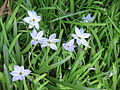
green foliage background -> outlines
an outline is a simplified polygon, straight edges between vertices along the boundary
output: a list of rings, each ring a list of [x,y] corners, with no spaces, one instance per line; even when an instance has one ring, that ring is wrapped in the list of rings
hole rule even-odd
[[[12,11],[12,15],[6,15],[0,16],[0,90],[94,90],[98,89],[113,90],[120,90],[120,31],[120,0],[9,0]],[[47,37],[54,32],[57,33],[57,38],[61,39],[61,42],[57,43],[58,51],[54,51],[47,48],[41,48],[40,45],[34,46],[36,47],[30,45],[31,38],[29,33],[33,30],[28,29],[28,27],[21,22],[23,18],[27,16],[27,10],[35,10],[38,15],[42,16],[42,20],[40,23],[40,30],[44,30],[44,36]],[[72,38],[71,35],[74,31],[74,26],[78,26],[80,28],[84,28],[86,33],[91,33],[90,39],[88,40],[91,47],[92,48],[88,48],[83,46],[77,47],[73,53],[70,53],[62,48],[61,43],[68,41]],[[13,69],[13,65],[23,65],[27,69],[32,70],[32,74],[28,75],[24,81],[20,81],[12,82],[11,80],[12,76],[9,74]],[[89,13],[95,17],[93,23],[80,23],[82,17],[87,15]],[[91,70],[85,67],[93,67],[97,70]],[[0,5],[2,5],[4,1],[0,0]],[[111,72],[114,73],[112,77],[109,76]]]

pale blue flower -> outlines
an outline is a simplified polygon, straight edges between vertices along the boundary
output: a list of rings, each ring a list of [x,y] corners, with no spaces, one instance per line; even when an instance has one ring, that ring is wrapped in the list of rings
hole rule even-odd
[[[56,33],[55,33],[51,35],[50,35],[49,39],[46,38],[42,44],[41,47],[44,48],[42,47],[47,47],[48,46],[54,50],[57,50],[57,47],[54,43],[61,41],[59,39],[55,39],[56,37]]]
[[[43,31],[40,31],[38,34],[37,32],[34,28],[33,30],[30,34],[33,39],[32,41],[31,39],[31,44],[34,45],[36,45],[38,43],[42,43],[43,42],[45,38],[41,37],[43,36]]]
[[[79,22],[88,23],[93,21],[94,17],[90,17],[92,16],[89,14],[88,14],[86,17],[82,17],[83,21],[81,21]]]
[[[75,27],[75,33],[77,34],[72,34],[71,36],[75,39],[77,40],[77,44],[80,45],[82,44],[86,46],[86,47],[90,47],[88,43],[85,39],[91,36],[92,35],[88,33],[84,33],[84,29],[83,28],[79,29],[78,27]]]
[[[111,71],[109,75],[109,77],[112,77],[113,76],[113,72]]]
[[[89,66],[87,68],[90,70],[95,70],[97,69]]]
[[[24,80],[25,76],[31,73],[31,71],[27,69],[23,69],[25,68],[22,66],[20,67],[16,65],[14,65],[14,71],[13,71],[9,73],[13,76],[12,81],[15,81],[21,79],[19,80]]]
[[[29,26],[28,28],[31,28],[36,27],[34,28],[39,29],[39,23],[37,22],[41,21],[41,16],[37,16],[36,12],[34,11],[27,10],[29,11],[27,11],[29,16],[30,17],[26,17],[22,20],[30,25]]]
[[[75,47],[73,44],[74,44],[74,39],[70,40],[69,42],[65,43],[64,43],[61,45],[65,48],[63,49],[70,51],[68,52],[73,52]]]

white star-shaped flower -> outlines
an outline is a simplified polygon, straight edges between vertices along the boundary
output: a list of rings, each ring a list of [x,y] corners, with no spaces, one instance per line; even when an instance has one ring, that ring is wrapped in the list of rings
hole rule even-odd
[[[42,48],[48,46],[54,50],[57,50],[57,47],[54,43],[61,41],[59,39],[55,39],[56,37],[56,33],[55,33],[51,35],[50,36],[48,40],[46,37],[46,41],[45,39],[41,46]]]
[[[79,22],[88,23],[93,21],[94,17],[90,17],[92,16],[89,14],[88,14],[86,17],[82,17],[83,21],[81,21]]]
[[[69,42],[65,43],[64,43],[61,45],[65,48],[63,49],[70,51],[68,52],[73,52],[75,47],[73,44],[74,44],[74,39],[70,40]]]
[[[41,31],[37,33],[37,32],[34,28],[33,30],[30,34],[33,39],[31,40],[31,44],[34,45],[36,45],[37,43],[41,43],[46,39],[42,37],[43,35],[43,31]]]
[[[26,17],[22,20],[25,22],[29,24],[29,28],[33,28],[34,26],[38,31],[39,27],[39,23],[37,22],[41,21],[41,16],[37,16],[37,13],[34,11],[27,10],[29,11],[27,11],[29,16],[30,17]]]
[[[88,33],[84,33],[84,29],[83,28],[79,29],[78,27],[75,27],[75,33],[77,34],[72,34],[71,36],[75,39],[77,40],[77,44],[80,45],[82,44],[86,46],[86,47],[90,47],[88,43],[85,39],[91,36],[92,35]]]
[[[13,70],[10,74],[13,76],[12,81],[16,81],[20,79],[20,80],[24,80],[25,76],[31,73],[31,71],[27,69],[23,69],[25,68],[22,66],[20,67],[16,65],[14,65],[14,72]]]

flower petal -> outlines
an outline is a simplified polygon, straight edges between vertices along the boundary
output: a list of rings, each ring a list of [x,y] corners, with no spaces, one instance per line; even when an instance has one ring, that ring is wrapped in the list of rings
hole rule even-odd
[[[81,39],[81,43],[87,47],[90,47],[88,43],[85,39]]]
[[[48,46],[48,44],[47,43],[43,43],[41,46],[42,48]]]
[[[12,79],[12,81],[16,81],[20,79],[20,76],[14,76]]]
[[[86,17],[82,17],[82,19],[86,19]]]
[[[37,21],[41,21],[41,16],[37,16]]]
[[[90,21],[86,20],[83,20],[84,23],[88,23]]]
[[[67,43],[63,43],[62,46],[65,48],[63,49],[70,51],[68,52],[73,52],[74,51],[74,47],[75,47],[73,44],[71,45]],[[68,46],[69,46],[69,47],[68,48]]]
[[[71,34],[71,36],[75,39],[77,39],[78,38],[76,34]]]
[[[91,15],[89,14],[85,17],[89,20],[91,17]]]
[[[50,35],[49,40],[57,38],[56,37],[56,33],[54,33]]]
[[[57,46],[53,43],[51,45],[50,43],[50,47],[54,50],[57,50]]]
[[[58,42],[62,40],[58,39],[53,39],[50,41],[54,42]]]
[[[28,28],[33,28],[35,26],[31,24],[30,23]]]
[[[24,76],[25,76],[31,73],[31,71],[27,69],[25,69],[24,72]]]
[[[31,19],[31,17],[26,17],[22,20],[25,21],[23,22],[30,23]]]
[[[18,65],[14,65],[14,71],[19,72],[20,72],[20,67]]]
[[[77,35],[77,36],[81,35],[79,28],[75,26],[75,32]]]
[[[40,40],[41,39],[43,35],[43,31],[40,31],[37,35],[37,39]]]
[[[9,73],[13,76],[18,76],[19,74],[19,72],[13,71]]]
[[[31,45],[36,45],[38,42],[34,40],[31,40],[30,44],[31,42]]]
[[[65,48],[67,44],[68,43],[64,43],[61,45]]]
[[[36,14],[37,15],[35,11],[33,11],[27,10],[29,16],[33,18]]]
[[[33,17],[37,17],[37,13],[33,10],[32,11]]]
[[[39,23],[37,22],[35,22],[35,27],[38,31],[39,27]]]
[[[36,39],[37,35],[37,32],[34,28],[33,30],[30,34],[33,39]]]
[[[45,43],[49,40],[46,38],[42,38],[44,37],[40,38],[39,39],[38,43]]]
[[[22,65],[20,68],[20,72],[23,73],[24,73],[24,67]]]
[[[84,29],[82,27],[80,30],[81,35],[82,34],[84,33]]]
[[[80,45],[82,43],[80,39],[77,39],[77,44]]]
[[[21,78],[18,79],[23,80],[26,78],[22,75],[18,76]]]
[[[92,35],[88,33],[84,33],[84,35],[83,33],[81,37],[83,38],[87,38],[91,36]]]
[[[72,47],[71,45],[69,49],[68,47],[68,51],[70,52],[73,52],[74,50],[74,44]]]
[[[68,43],[69,45],[73,45],[74,43],[74,39],[71,39]]]

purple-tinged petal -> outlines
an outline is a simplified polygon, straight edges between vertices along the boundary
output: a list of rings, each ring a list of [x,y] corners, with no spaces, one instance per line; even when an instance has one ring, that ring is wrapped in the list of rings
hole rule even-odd
[[[31,45],[35,45],[39,42],[33,40],[31,40]]]
[[[75,39],[77,39],[78,38],[76,34],[71,34],[71,36]]]
[[[64,43],[61,45],[65,48],[63,49],[70,51],[68,52],[73,52],[74,51],[74,47],[76,47],[72,44],[66,43]]]
[[[22,20],[25,21],[23,22],[30,23],[31,19],[30,17],[26,17]]]
[[[37,39],[40,40],[41,39],[43,35],[43,31],[40,31],[37,35]]]
[[[24,67],[22,65],[20,68],[20,72],[23,73],[24,73]]]
[[[41,46],[42,48],[48,46],[48,44],[47,43],[43,43]]]
[[[85,17],[89,20],[91,17],[91,15],[89,14]]]
[[[84,38],[88,38],[92,35],[88,33],[84,33],[84,35],[83,33],[81,37]]]
[[[68,48],[68,51],[73,52],[74,50],[74,46],[70,46],[72,47]]]
[[[62,45],[65,49],[66,44],[67,43],[63,43]]]
[[[26,69],[24,71],[24,76],[28,75],[32,72],[30,70]]]
[[[37,13],[36,12],[32,10],[33,17],[37,17]]]
[[[86,17],[82,17],[82,19],[86,19]]]
[[[84,33],[84,29],[82,27],[80,30],[81,35],[82,34]]]
[[[48,39],[46,38],[39,38],[38,44],[39,43],[47,43]]]
[[[13,76],[18,76],[19,74],[19,72],[13,71],[9,73]]]
[[[58,39],[53,39],[50,41],[54,42],[58,42],[62,40]]]
[[[29,16],[32,18],[34,17],[34,14],[33,13],[35,12],[28,10],[27,11]]]
[[[77,44],[80,45],[82,43],[80,39],[77,39]]]
[[[18,76],[21,78],[18,79],[23,80],[26,78],[22,75]]]
[[[79,28],[75,26],[75,32],[77,35],[77,36],[81,35]]]
[[[81,43],[87,47],[90,47],[88,43],[85,39],[81,39]]]
[[[14,76],[12,79],[12,81],[16,81],[20,79],[20,76]]]
[[[30,34],[33,39],[36,39],[37,35],[37,32],[34,28],[33,30]]]
[[[41,21],[41,16],[37,16],[37,21]]]
[[[39,24],[40,23],[36,22],[35,26],[38,31],[39,28]]]
[[[86,20],[83,20],[84,23],[88,23],[90,21]]]
[[[84,23],[84,21],[80,21],[78,22]]]
[[[52,33],[54,34],[50,35],[49,40],[57,38],[56,37],[56,33]]]
[[[19,72],[20,71],[20,67],[18,65],[14,65],[14,71]]]
[[[51,45],[50,43],[50,47],[54,50],[57,50],[57,46],[53,43]]]
[[[73,45],[74,43],[74,39],[71,39],[68,43],[69,45]]]

